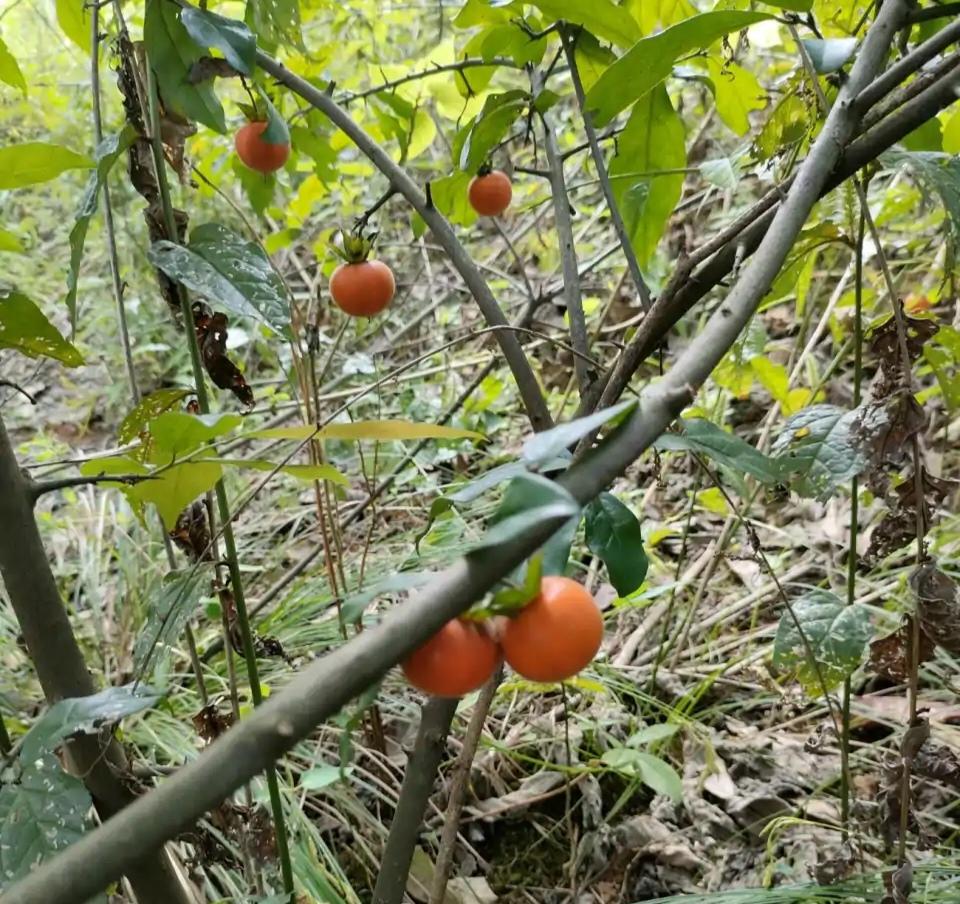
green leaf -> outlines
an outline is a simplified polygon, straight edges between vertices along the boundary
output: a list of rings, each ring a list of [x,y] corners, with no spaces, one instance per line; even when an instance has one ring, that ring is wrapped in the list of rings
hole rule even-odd
[[[733,63],[719,60],[711,56],[706,60],[716,102],[717,112],[725,124],[737,135],[744,136],[751,128],[749,113],[766,107],[766,93],[753,73]]]
[[[147,254],[151,262],[169,276],[221,307],[241,316],[252,316],[282,334],[288,326],[290,315],[282,282],[260,246],[244,239],[219,224],[205,224],[192,229],[189,245],[184,246],[165,240],[153,243]]]
[[[301,17],[299,0],[247,0],[245,16],[245,21],[260,39],[260,43],[268,49],[276,49],[279,45],[287,43],[298,49],[304,49],[301,31]]]
[[[796,475],[790,484],[799,494],[824,501],[832,496],[855,476],[863,472],[869,464],[871,439],[888,423],[888,415],[881,405],[866,405],[850,410],[831,405],[813,405],[788,418],[773,445],[772,451],[783,460],[792,462]]]
[[[437,209],[442,213],[454,224],[464,226],[469,226],[475,223],[478,217],[476,212],[470,204],[468,198],[469,184],[472,178],[472,174],[462,171],[456,171],[450,175],[430,181],[431,195]]]
[[[595,37],[588,32],[583,32],[578,36],[575,47],[575,58],[584,91],[588,92],[600,77],[605,69],[615,61],[616,57],[611,50],[599,43]]]
[[[287,145],[291,142],[290,132],[286,121],[279,113],[266,91],[258,84],[257,89],[267,111],[267,126],[260,136],[265,143]]]
[[[194,85],[189,79],[192,65],[205,55],[190,38],[178,15],[179,7],[168,0],[147,0],[143,35],[149,61],[156,75],[159,90],[167,108],[188,119],[199,122],[220,133],[226,132],[224,111],[214,92],[211,80]]]
[[[522,462],[509,462],[493,468],[485,472],[462,486],[448,497],[452,503],[469,503],[479,497],[487,490],[528,471]]]
[[[611,162],[609,173],[613,191],[632,245],[641,266],[647,264],[656,249],[666,224],[682,192],[684,175],[675,171],[686,166],[685,134],[682,122],[671,104],[665,86],[649,92],[636,104],[618,141],[617,153]]]
[[[542,575],[564,575],[573,544],[581,519],[579,511],[555,532],[542,547]]]
[[[603,492],[586,507],[585,514],[586,541],[589,549],[603,561],[606,566],[610,580],[620,597],[629,596],[641,586],[646,576],[649,564],[644,548],[640,523],[630,509],[610,493]]]
[[[323,480],[345,486],[349,484],[347,477],[334,466],[327,464],[286,464],[278,467],[281,472],[300,480],[309,481]],[[275,463],[263,460],[237,459],[219,459],[220,464],[234,467],[252,469],[264,472],[272,471],[279,466]]]
[[[0,873],[3,887],[27,876],[40,862],[46,862],[81,838],[88,828],[87,816],[92,806],[90,795],[80,780],[64,772],[54,755],[46,755],[37,760],[23,763],[23,770],[18,783],[6,782],[0,789]]]
[[[135,674],[140,674],[148,657],[152,660],[155,668],[158,662],[166,659],[173,645],[179,640],[184,629],[200,602],[205,576],[200,570],[193,569],[181,572],[171,572],[165,576],[161,585],[150,597],[146,609],[146,618],[138,633],[133,652]]]
[[[21,758],[24,763],[30,763],[53,751],[65,740],[75,735],[94,733],[104,726],[117,722],[126,717],[152,707],[162,698],[162,694],[141,685],[137,687],[131,684],[119,687],[110,687],[90,696],[63,699],[52,705],[33,725],[21,742]]]
[[[924,191],[938,195],[947,215],[947,223],[952,244],[955,251],[960,251],[960,156],[940,153],[905,151],[894,148],[881,155],[881,162],[887,167],[893,168],[906,166]]]
[[[148,433],[148,422],[154,419],[190,395],[194,394],[192,390],[178,389],[162,389],[144,396],[141,400],[125,417],[118,429],[118,444],[123,445],[131,443],[143,434]]]
[[[233,430],[242,423],[242,417],[235,414],[216,414],[196,415],[184,412],[166,411],[148,421],[148,428],[154,444],[154,460],[165,460],[182,457],[212,440]]]
[[[529,64],[538,64],[542,60],[547,44],[546,37],[531,41],[529,34],[513,22],[489,26],[475,34],[464,47],[462,53],[464,57],[477,56],[486,61],[498,57],[510,57],[519,68]],[[490,70],[482,69],[483,73],[489,71],[491,75],[498,70],[491,68]],[[478,69],[471,69],[470,74],[476,73]]]
[[[627,745],[633,747],[654,743],[671,738],[676,734],[679,729],[678,724],[668,723],[651,724],[643,728],[629,737],[627,741]]]
[[[21,254],[26,252],[19,238],[13,233],[1,227],[0,228],[0,252],[20,253]]]
[[[666,433],[657,439],[655,447],[662,450],[687,450],[697,452],[734,472],[746,473],[766,485],[775,485],[783,482],[798,466],[789,461],[781,461],[765,455],[735,435],[727,432],[707,420],[700,418],[680,421],[684,431],[680,434]]]
[[[62,362],[69,367],[76,367],[83,363],[83,358],[78,350],[60,334],[31,299],[17,292],[5,292],[0,289],[0,348],[13,348],[30,357],[46,356]]]
[[[829,39],[802,39],[801,41],[807,53],[816,72],[822,74],[838,71],[852,56],[858,44],[857,38],[833,38]]]
[[[548,460],[564,454],[568,448],[584,437],[631,410],[637,405],[634,400],[627,400],[587,416],[557,426],[534,435],[523,445],[522,460],[527,466],[535,467]]]
[[[616,747],[603,752],[600,762],[617,771],[637,778],[654,791],[675,800],[680,800],[682,796],[682,786],[680,777],[670,765],[658,757],[627,747]]]
[[[956,411],[960,406],[960,333],[952,327],[944,326],[923,346],[923,356],[930,365],[936,377],[941,390],[944,402],[951,411]]]
[[[344,780],[354,771],[354,766],[343,767],[331,765],[324,765],[309,769],[301,774],[297,786],[308,791],[318,791]],[[282,904],[289,899],[283,896],[277,900]]]
[[[208,11],[195,8],[184,8],[181,13],[181,22],[189,35],[199,47],[205,50],[211,48],[219,50],[230,65],[236,70],[246,75],[252,75],[255,67],[256,39],[246,24]]]
[[[604,125],[620,112],[642,97],[670,75],[674,64],[680,57],[705,48],[726,35],[770,18],[767,14],[739,11],[716,11],[703,13],[680,22],[656,34],[640,40],[604,72],[587,94],[586,107],[594,112],[598,125]]]
[[[796,12],[810,12],[813,7],[813,0],[763,0],[765,5],[772,6]]]
[[[62,146],[41,142],[27,142],[0,148],[0,190],[13,189],[49,181],[69,170],[91,168],[93,164],[89,157],[74,152]]]
[[[419,439],[482,439],[483,435],[475,431],[438,425],[397,420],[375,420],[329,424],[321,429],[308,425],[286,428],[270,428],[250,433],[250,438],[304,440],[312,439],[399,441]]]
[[[56,0],[56,12],[58,23],[66,36],[88,55],[91,51],[91,35],[92,29],[89,11],[86,9],[85,0]]]
[[[742,170],[736,158],[719,158],[702,162],[699,166],[700,174],[705,180],[722,189],[729,191],[733,191],[739,186],[742,175]]]
[[[561,20],[573,25],[579,25],[597,37],[623,48],[628,48],[641,38],[640,28],[628,11],[610,0],[595,0],[573,3],[568,0],[529,0],[545,14],[545,26]]]
[[[774,643],[773,663],[776,668],[784,670],[796,670],[797,677],[806,693],[817,697],[823,693],[823,683],[828,692],[838,685],[858,667],[862,660],[865,646],[872,636],[870,610],[859,604],[848,605],[833,593],[815,588],[793,602],[792,607],[796,620],[787,611],[781,616]]]
[[[447,513],[453,510],[454,506],[453,500],[448,497],[440,496],[433,500],[429,509],[427,521],[423,528],[414,536],[414,545],[417,555],[420,555],[420,543],[430,532],[435,521]]]
[[[366,590],[348,597],[341,605],[341,618],[344,624],[352,624],[360,618],[365,608],[376,598],[391,593],[398,593],[416,589],[426,584],[437,575],[433,572],[423,571],[399,572],[388,577]]]
[[[483,549],[509,542],[514,538],[547,519],[564,516],[571,518],[580,513],[580,506],[565,488],[543,476],[532,474],[524,474],[514,478],[508,486],[496,515],[496,520],[474,544],[473,549]]]
[[[110,170],[120,155],[130,147],[136,136],[134,129],[128,125],[120,132],[103,139],[95,152],[96,165],[90,176],[75,217],[75,222],[69,236],[69,241],[71,252],[67,280],[67,293],[65,301],[71,320],[71,328],[75,330],[76,320],[76,304],[79,270],[90,220],[96,211],[101,191]]]
[[[186,506],[205,493],[213,488],[222,475],[222,470],[219,462],[206,460],[193,460],[169,467],[155,479],[136,484],[128,489],[128,495],[144,503],[151,503],[156,507],[167,531],[174,530],[179,515]]]
[[[531,97],[525,92],[518,89],[488,96],[481,111],[475,116],[473,122],[458,134],[454,147],[454,152],[460,169],[472,175],[486,162],[490,153],[509,133],[516,120],[523,115],[528,106]]]
[[[11,53],[4,41],[0,37],[0,81],[20,90],[25,96],[27,93],[27,85],[21,70],[17,61]]]

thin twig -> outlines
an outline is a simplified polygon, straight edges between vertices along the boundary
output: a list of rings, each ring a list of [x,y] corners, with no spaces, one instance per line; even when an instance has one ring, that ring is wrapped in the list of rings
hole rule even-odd
[[[510,57],[495,57],[488,60],[480,58],[470,58],[447,64],[436,64],[427,69],[411,73],[358,92],[345,93],[336,99],[337,103],[346,105],[354,101],[387,91],[391,91],[404,84],[447,72],[460,72],[470,68],[503,66],[517,69],[517,63]]]

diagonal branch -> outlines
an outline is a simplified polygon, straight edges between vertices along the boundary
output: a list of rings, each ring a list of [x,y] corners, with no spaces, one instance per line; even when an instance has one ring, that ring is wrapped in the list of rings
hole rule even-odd
[[[507,326],[507,319],[478,268],[457,238],[449,223],[403,169],[330,96],[290,71],[281,63],[258,50],[257,64],[280,83],[322,112],[350,138],[364,155],[387,177],[391,184],[416,210],[433,233],[475,299],[489,326]],[[517,337],[511,331],[498,331],[497,339],[513,376],[531,424],[536,431],[552,426],[552,420],[536,377]]]
[[[8,891],[8,904],[63,904],[92,897],[144,853],[171,837],[275,760],[361,692],[449,620],[465,610],[502,577],[534,552],[567,518],[560,516],[541,520],[510,541],[461,558],[412,599],[390,611],[380,623],[301,671],[282,693],[274,695],[247,718],[215,741],[205,752],[154,791],[38,869]],[[865,39],[860,54],[792,188],[735,288],[663,379],[647,388],[636,411],[589,459],[570,468],[558,481],[581,504],[588,502],[643,453],[693,398],[696,390],[731,347],[768,290],[856,127],[851,100],[879,70],[894,34],[906,13],[906,0],[886,0]]]

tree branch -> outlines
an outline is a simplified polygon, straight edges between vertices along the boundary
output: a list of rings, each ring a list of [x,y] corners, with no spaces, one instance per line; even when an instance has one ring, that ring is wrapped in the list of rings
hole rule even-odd
[[[435,698],[429,698],[422,708],[420,722],[414,748],[407,761],[397,807],[390,828],[372,898],[372,904],[399,904],[403,900],[409,872],[427,804],[434,787],[438,767],[445,751],[447,736],[459,702],[458,698]]]
[[[910,14],[908,21],[911,25],[946,17],[960,15],[960,3],[956,2],[952,2],[925,8],[917,10]]]
[[[154,475],[139,475],[135,474],[123,475],[114,475],[102,474],[93,476],[75,476],[36,482],[30,481],[27,485],[30,498],[34,502],[42,495],[63,489],[105,483],[119,483],[131,486],[146,481],[156,479]]]
[[[593,123],[592,115],[585,105],[585,94],[575,58],[575,41],[566,26],[560,28],[560,36],[567,59],[578,105],[580,110],[588,143],[613,226],[623,252],[643,310],[648,311],[652,303],[649,289],[644,279],[613,192],[604,157]]]
[[[8,892],[8,904],[61,904],[86,899],[102,889],[142,853],[170,838],[280,756],[417,647],[451,618],[461,613],[507,573],[534,552],[567,519],[564,515],[544,519],[509,541],[463,557],[405,603],[390,610],[381,622],[301,671],[282,692],[274,695],[158,788],[33,872]],[[570,468],[558,481],[581,505],[590,500],[641,455],[694,397],[696,390],[732,346],[770,287],[854,130],[852,99],[876,73],[906,12],[906,0],[886,0],[863,43],[858,58],[792,188],[734,289],[662,380],[648,387],[633,415],[586,460]]]
[[[506,326],[508,321],[479,270],[459,241],[446,218],[432,205],[406,172],[329,96],[290,71],[282,64],[258,50],[257,64],[280,83],[322,112],[348,136],[416,210],[427,224],[470,290],[488,324],[492,326]],[[497,336],[502,352],[513,375],[529,419],[535,431],[551,427],[552,420],[538,382],[517,338],[511,331],[500,331]]]

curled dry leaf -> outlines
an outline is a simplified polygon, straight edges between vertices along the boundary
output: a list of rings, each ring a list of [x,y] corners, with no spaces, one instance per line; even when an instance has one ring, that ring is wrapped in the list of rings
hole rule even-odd
[[[891,317],[872,332],[870,344],[871,350],[878,359],[884,369],[901,368],[903,363],[897,328],[896,318]],[[938,331],[940,325],[934,320],[908,317],[904,317],[907,350],[911,363],[917,359],[922,352],[924,344]]]
[[[912,766],[914,774],[921,777],[932,779],[955,788],[960,788],[960,759],[947,745],[932,745],[928,743],[923,746],[914,758]]]
[[[204,366],[211,380],[218,388],[229,389],[247,407],[254,405],[254,394],[239,369],[226,355],[227,326],[227,317],[222,313],[207,313],[202,305],[196,304],[194,308],[195,328]]]
[[[916,538],[916,523],[918,515],[916,484],[910,473],[887,497],[888,512],[872,531],[870,543],[866,556],[869,561],[876,561],[900,548]],[[956,482],[935,477],[924,470],[921,477],[924,496],[920,513],[923,525],[930,525],[935,509],[953,489]],[[872,488],[877,492],[877,485]]]
[[[196,500],[179,515],[174,529],[170,532],[170,536],[174,543],[194,561],[211,561],[213,557],[205,508],[202,502]]]
[[[917,754],[926,742],[930,735],[929,721],[920,717],[916,722],[906,729],[900,742],[900,753],[905,762],[912,763]]]
[[[911,588],[916,597],[916,609],[920,624],[926,634],[947,652],[960,653],[960,603],[957,598],[957,586],[953,579],[940,570],[931,562],[926,562],[913,571],[908,580]]]
[[[226,731],[233,723],[233,716],[229,713],[222,713],[215,704],[208,704],[192,716],[193,725],[199,736],[208,743],[213,741]]]
[[[868,667],[877,674],[896,682],[903,682],[907,680],[911,670],[909,662],[912,645],[913,619],[907,615],[902,626],[894,632],[871,642]],[[935,643],[921,629],[919,639],[919,663],[922,664],[931,658],[935,649]]]
[[[213,78],[229,78],[241,76],[239,72],[224,58],[204,57],[195,61],[190,67],[188,79],[191,84],[198,84]]]

